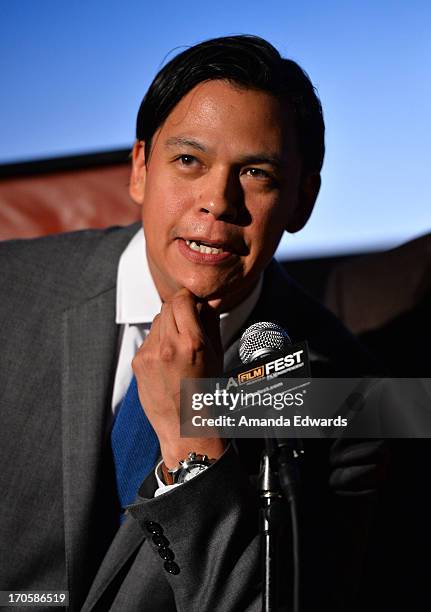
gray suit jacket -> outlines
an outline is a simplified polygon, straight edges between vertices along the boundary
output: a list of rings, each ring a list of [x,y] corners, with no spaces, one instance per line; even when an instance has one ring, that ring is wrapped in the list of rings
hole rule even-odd
[[[152,498],[156,484],[152,475],[143,484],[139,506],[116,531],[117,504],[105,421],[110,405],[117,354],[118,330],[115,321],[116,274],[119,256],[139,226],[135,224],[125,228],[80,232],[33,240],[0,243],[0,491],[0,590],[64,589],[70,590],[70,609],[171,612],[259,610],[259,539],[257,535],[257,499],[247,477],[247,468],[256,458],[256,452],[246,448],[242,459],[232,449],[203,474],[162,497]],[[308,297],[272,264],[266,274],[261,298],[247,323],[270,318],[286,326],[294,341],[308,339],[311,349],[338,373],[359,374],[368,370],[367,356],[334,317]],[[335,606],[343,576],[331,574],[333,557],[338,556],[341,567],[346,568],[345,552],[333,544],[336,540],[342,547],[358,516],[364,516],[363,500],[357,502],[357,513],[346,519],[352,502],[337,509],[332,503],[321,462],[311,464],[305,478],[310,487],[309,525],[330,536],[320,541],[307,536],[314,561],[310,562],[309,580],[320,581]],[[168,574],[147,530],[148,520],[161,526],[181,572],[177,575]],[[236,365],[238,338],[224,356],[226,371]],[[358,557],[358,549],[349,547],[346,554]],[[354,529],[362,541],[362,532],[358,524]]]

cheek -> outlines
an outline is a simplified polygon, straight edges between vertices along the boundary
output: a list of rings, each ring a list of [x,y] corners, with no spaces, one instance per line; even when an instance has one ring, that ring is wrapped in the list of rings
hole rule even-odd
[[[159,179],[153,182],[148,182],[146,190],[142,213],[144,225],[146,221],[151,223],[153,229],[156,229],[162,233],[170,226],[174,225],[183,213],[190,205],[190,195],[185,190],[180,188],[176,181]]]
[[[287,206],[278,202],[268,205],[263,205],[255,208],[252,225],[248,228],[249,240],[251,247],[255,247],[257,251],[267,251],[275,247],[278,243],[286,227],[288,217],[287,210]]]

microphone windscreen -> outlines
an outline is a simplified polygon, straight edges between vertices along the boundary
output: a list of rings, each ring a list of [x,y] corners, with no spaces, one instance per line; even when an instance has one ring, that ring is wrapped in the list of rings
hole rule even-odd
[[[239,356],[243,364],[248,364],[258,359],[289,348],[292,343],[285,329],[276,323],[272,322],[259,322],[250,326],[246,329],[241,337],[239,345]]]

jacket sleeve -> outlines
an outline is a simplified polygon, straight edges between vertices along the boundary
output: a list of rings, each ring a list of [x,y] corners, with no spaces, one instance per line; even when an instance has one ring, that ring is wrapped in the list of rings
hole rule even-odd
[[[218,612],[258,612],[261,608],[259,575],[258,499],[233,448],[229,447],[221,458],[204,472],[180,486],[158,497],[146,499],[129,507],[130,512],[147,536],[154,555],[154,563],[158,564],[171,586],[178,612],[188,612],[195,610]]]
[[[233,447],[229,447],[221,458],[204,472],[182,485],[154,499],[152,491],[147,490],[148,497],[128,508],[147,538],[154,562],[171,587],[177,612],[201,611],[222,612],[260,612],[262,608],[261,597],[261,567],[259,525],[259,499]],[[312,611],[325,607],[336,612],[356,610],[354,602],[362,588],[362,577],[368,549],[369,527],[373,520],[377,486],[364,488],[360,482],[350,491],[341,491],[329,484],[331,469],[342,467],[339,461],[330,467],[327,441],[308,440],[307,459],[301,470],[300,514],[301,556],[302,590],[303,610]],[[292,558],[289,510],[285,504],[284,528],[279,535],[278,546],[280,581],[280,611],[291,611]],[[356,449],[357,441],[351,441],[349,453]]]

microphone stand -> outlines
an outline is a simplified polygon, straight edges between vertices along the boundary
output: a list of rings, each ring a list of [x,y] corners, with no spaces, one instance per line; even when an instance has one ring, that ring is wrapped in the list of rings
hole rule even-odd
[[[300,440],[294,439],[278,440],[274,438],[266,438],[258,485],[261,503],[260,514],[260,528],[262,547],[264,553],[262,567],[263,586],[262,593],[262,612],[275,612],[278,608],[278,577],[277,554],[280,529],[284,519],[284,513],[283,495],[289,504],[292,530],[292,544],[294,573],[293,592],[293,612],[299,612],[300,570],[299,522],[298,517],[297,491],[298,479],[297,460],[303,452]]]
[[[276,562],[278,545],[278,533],[281,525],[279,508],[282,503],[282,497],[278,480],[276,473],[271,465],[274,460],[274,456],[266,449],[263,454],[262,459],[261,470],[259,478],[259,493],[261,502],[260,515],[259,519],[260,523],[261,542],[263,554],[262,563],[263,588],[262,589],[262,612],[275,612],[277,609],[278,595],[278,585],[277,566]]]
[[[298,480],[297,459],[303,451],[301,441],[295,438],[281,441],[267,436],[258,483],[258,490],[261,502],[260,515],[260,526],[262,549],[265,553],[263,559],[263,567],[262,612],[273,612],[277,610],[278,596],[277,565],[276,561],[279,530],[284,518],[283,495],[289,504],[291,518],[294,573],[293,594],[293,612],[299,612],[300,571],[299,528],[297,498],[297,484]],[[243,364],[251,365],[258,360],[268,357],[274,358],[292,345],[289,335],[281,326],[274,322],[260,322],[249,326],[240,338],[239,356]]]

